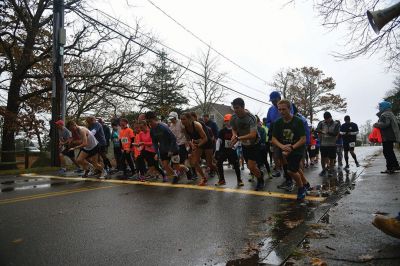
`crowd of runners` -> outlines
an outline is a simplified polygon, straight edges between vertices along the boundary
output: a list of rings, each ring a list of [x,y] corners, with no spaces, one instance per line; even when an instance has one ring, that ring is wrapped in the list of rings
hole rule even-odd
[[[248,111],[242,98],[236,98],[231,102],[233,113],[225,114],[223,126],[220,130],[215,122],[207,115],[199,118],[195,112],[178,114],[172,111],[165,121],[160,121],[157,114],[151,111],[140,115],[133,121],[128,121],[125,117],[111,119],[111,128],[102,120],[91,116],[86,118],[86,126],[79,125],[76,121],[68,121],[65,125],[62,119],[56,122],[60,138],[60,158],[65,166],[65,157],[70,158],[84,177],[107,178],[120,172],[119,178],[144,181],[151,178],[159,178],[164,182],[178,183],[183,178],[193,181],[198,180],[198,186],[208,185],[210,177],[219,176],[215,186],[226,186],[223,163],[227,162],[235,170],[237,187],[243,186],[243,176],[244,164],[250,170],[248,182],[255,182],[255,190],[262,190],[267,179],[283,175],[285,181],[277,187],[291,192],[297,184],[297,199],[303,200],[311,186],[304,174],[304,169],[316,164],[320,161],[323,169],[320,176],[334,176],[336,167],[343,167],[342,159],[344,154],[345,168],[349,168],[349,152],[358,168],[359,163],[354,152],[358,130],[357,125],[350,121],[350,116],[345,116],[344,123],[333,119],[329,112],[324,112],[324,118],[315,129],[310,126],[305,118],[297,112],[296,107],[288,101],[281,98],[280,92],[271,92],[270,97],[271,105],[266,118],[262,119]],[[113,161],[107,157],[108,149],[111,145],[114,155]]]

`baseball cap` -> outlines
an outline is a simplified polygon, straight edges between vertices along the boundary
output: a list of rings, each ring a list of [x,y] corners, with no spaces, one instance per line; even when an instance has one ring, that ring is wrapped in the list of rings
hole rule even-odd
[[[231,114],[226,114],[224,117],[224,122],[230,121],[232,116]]]
[[[277,91],[273,91],[272,93],[271,91],[270,97],[270,101],[276,100],[281,98],[281,94]]]
[[[64,121],[63,120],[59,120],[55,122],[55,124],[60,126],[64,126]]]
[[[176,119],[178,119],[178,114],[175,112],[170,112],[168,116],[168,120],[171,120],[175,118]]]

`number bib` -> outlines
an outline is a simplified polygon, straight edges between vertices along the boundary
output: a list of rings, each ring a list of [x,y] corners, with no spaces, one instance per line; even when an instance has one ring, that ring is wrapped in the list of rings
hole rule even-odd
[[[128,143],[128,138],[124,137],[122,138],[121,139],[121,143],[126,144],[124,143]]]
[[[354,142],[350,142],[349,145],[349,147],[353,147],[352,148],[356,146],[355,144],[357,143]]]
[[[173,155],[171,158],[172,163],[178,164],[179,162],[180,164],[180,156],[178,155]]]
[[[315,145],[311,145],[311,150],[315,150],[316,146],[315,148]]]
[[[231,148],[231,141],[229,140],[225,140],[225,148]]]

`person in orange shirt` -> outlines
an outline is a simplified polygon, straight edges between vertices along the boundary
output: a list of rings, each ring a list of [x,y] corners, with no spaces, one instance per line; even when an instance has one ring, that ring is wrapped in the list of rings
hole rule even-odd
[[[143,153],[143,148],[140,144],[139,146],[140,141],[140,137],[139,136],[141,132],[140,123],[140,121],[135,121],[133,124],[133,130],[135,135],[132,149],[134,156],[134,161],[140,175],[139,179],[143,181],[145,179],[145,175],[147,171],[146,167],[145,160]]]
[[[135,174],[135,169],[134,162],[133,162],[131,150],[132,150],[132,145],[134,142],[134,133],[132,129],[128,127],[128,120],[125,118],[121,118],[120,121],[120,125],[121,129],[119,133],[120,146],[122,151],[122,160],[121,164],[123,168],[124,175],[124,179],[131,177]],[[126,162],[129,166],[131,170],[131,174],[129,177],[128,175]]]
[[[168,180],[163,170],[160,168],[158,160],[156,160],[157,155],[152,140],[150,133],[150,130],[148,126],[146,121],[142,120],[140,121],[138,121],[138,122],[140,126],[140,133],[137,135],[138,139],[138,143],[134,144],[137,145],[141,148],[141,155],[147,163],[148,166],[151,173],[156,173],[161,175],[163,179],[163,182],[167,182]]]

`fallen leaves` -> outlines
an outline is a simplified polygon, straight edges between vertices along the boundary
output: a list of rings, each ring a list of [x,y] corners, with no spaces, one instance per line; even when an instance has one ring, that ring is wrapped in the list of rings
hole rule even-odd
[[[311,265],[314,266],[327,266],[327,263],[321,259],[317,258],[312,258],[311,261]]]

